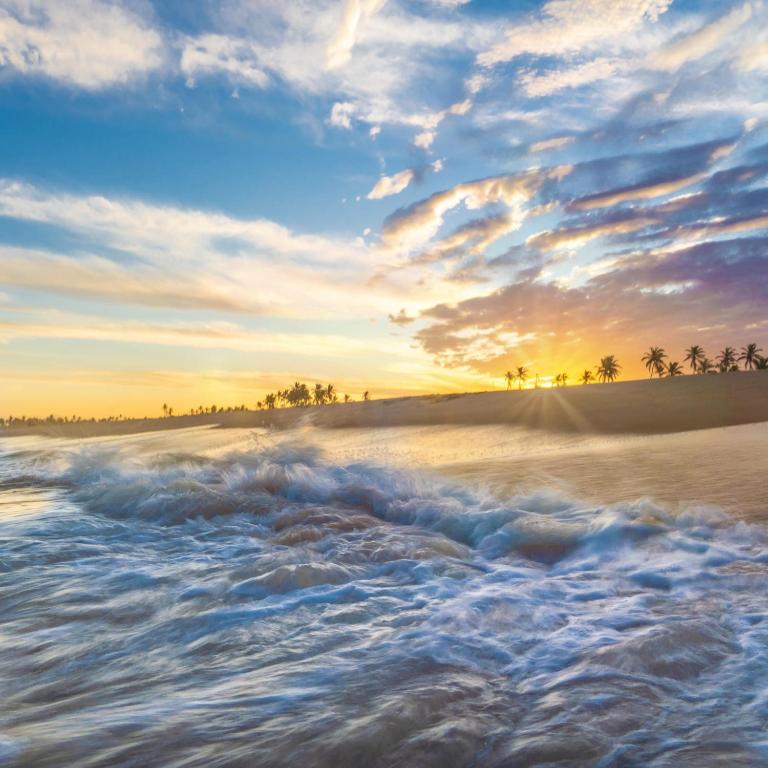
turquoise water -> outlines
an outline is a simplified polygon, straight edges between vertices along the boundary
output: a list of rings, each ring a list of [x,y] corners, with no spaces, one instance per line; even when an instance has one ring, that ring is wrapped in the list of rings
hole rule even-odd
[[[673,512],[649,501],[586,505],[546,488],[503,498],[414,467],[405,469],[361,459],[345,462],[305,442],[220,441],[215,451],[201,449],[193,437],[165,435],[162,452],[127,438],[84,445],[6,440],[0,452],[0,765],[15,766],[768,766],[768,541],[764,527],[740,522],[710,507]]]

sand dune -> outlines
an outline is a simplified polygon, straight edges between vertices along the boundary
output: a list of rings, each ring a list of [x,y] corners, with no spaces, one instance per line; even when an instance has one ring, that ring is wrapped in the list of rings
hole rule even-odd
[[[389,426],[510,424],[556,431],[601,434],[659,434],[768,421],[768,371],[720,375],[694,376],[649,381],[645,380],[539,390],[507,391],[397,398],[328,406],[240,412],[104,423],[86,423],[67,425],[47,425],[21,430],[8,430],[5,434],[29,433],[81,437],[181,428],[211,424],[223,427],[269,427],[284,429],[306,424],[328,429]]]

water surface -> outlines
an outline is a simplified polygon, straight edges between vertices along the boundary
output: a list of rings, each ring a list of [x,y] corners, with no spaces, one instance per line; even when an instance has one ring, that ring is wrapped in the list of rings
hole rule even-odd
[[[197,430],[71,443],[30,438],[7,439],[0,447],[0,761],[8,766],[709,766],[768,765],[768,612],[768,541],[763,527],[713,506],[706,494],[664,502],[664,478],[630,498],[635,482],[631,460],[661,446],[659,465],[683,468],[705,440],[723,440],[733,464],[736,446],[760,446],[765,431],[678,437],[676,453],[657,441],[614,443],[470,428],[441,431],[302,433],[280,436],[220,430]],[[573,464],[616,460],[614,481],[563,492],[577,474]],[[753,495],[742,482],[729,486],[729,505],[751,504]],[[713,486],[714,461],[701,475]]]

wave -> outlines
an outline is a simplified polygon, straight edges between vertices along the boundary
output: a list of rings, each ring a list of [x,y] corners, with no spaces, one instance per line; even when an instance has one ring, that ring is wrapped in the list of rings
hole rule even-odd
[[[589,506],[546,490],[505,499],[430,475],[360,462],[338,466],[310,445],[288,444],[213,457],[179,452],[150,458],[120,445],[15,457],[4,469],[0,496],[18,493],[19,486],[43,494],[45,511],[0,521],[4,547],[0,580],[0,676],[7,681],[0,711],[0,758],[10,765],[358,766],[667,765],[768,765],[764,734],[768,697],[754,684],[768,673],[767,544],[763,527],[735,522],[716,509],[692,508],[676,515],[647,499],[619,505]]]

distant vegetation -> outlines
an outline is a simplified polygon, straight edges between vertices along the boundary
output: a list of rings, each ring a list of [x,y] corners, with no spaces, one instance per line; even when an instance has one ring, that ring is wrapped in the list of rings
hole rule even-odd
[[[326,405],[339,403],[339,399],[334,384],[324,385],[317,383],[312,390],[304,383],[296,381],[291,387],[266,395],[263,401],[259,401],[256,405],[257,409],[274,409],[280,407],[304,407],[312,404],[317,405]],[[347,394],[343,394],[343,403],[350,403],[355,401]],[[370,400],[370,393],[366,390],[361,398],[365,401]]]
[[[291,387],[268,394],[260,401],[256,402],[256,410],[272,409],[280,407],[303,407],[311,405],[323,405],[355,402],[350,395],[344,394],[340,402],[334,385],[315,384],[312,389],[302,382],[295,382]],[[0,427],[11,428],[19,428],[51,425],[109,423],[137,420],[145,420],[152,417],[145,416],[141,419],[121,415],[100,418],[84,418],[75,415],[62,417],[51,415],[44,418],[21,416],[0,417]],[[222,407],[215,404],[208,406],[201,405],[191,409],[185,413],[178,413],[169,403],[163,403],[160,409],[164,418],[244,412],[249,409],[244,405]],[[371,400],[370,393],[367,389],[362,396],[363,401]]]
[[[685,350],[684,363],[688,365],[691,373],[696,375],[758,370],[768,370],[768,356],[762,355],[763,349],[756,343],[749,343],[738,351],[734,347],[726,346],[712,359],[708,358],[703,347],[699,345],[693,345]],[[684,364],[670,359],[664,349],[659,346],[651,346],[641,359],[650,377],[677,377],[685,374]],[[617,380],[622,368],[614,354],[602,358],[594,370],[586,368],[578,378],[580,384],[587,385],[597,381],[605,383]],[[509,390],[515,382],[521,390],[530,377],[527,367],[520,366],[503,374]],[[563,372],[557,374],[553,379],[554,386],[559,387],[568,385],[569,373]],[[541,380],[538,373],[534,375],[534,387],[539,388]]]

